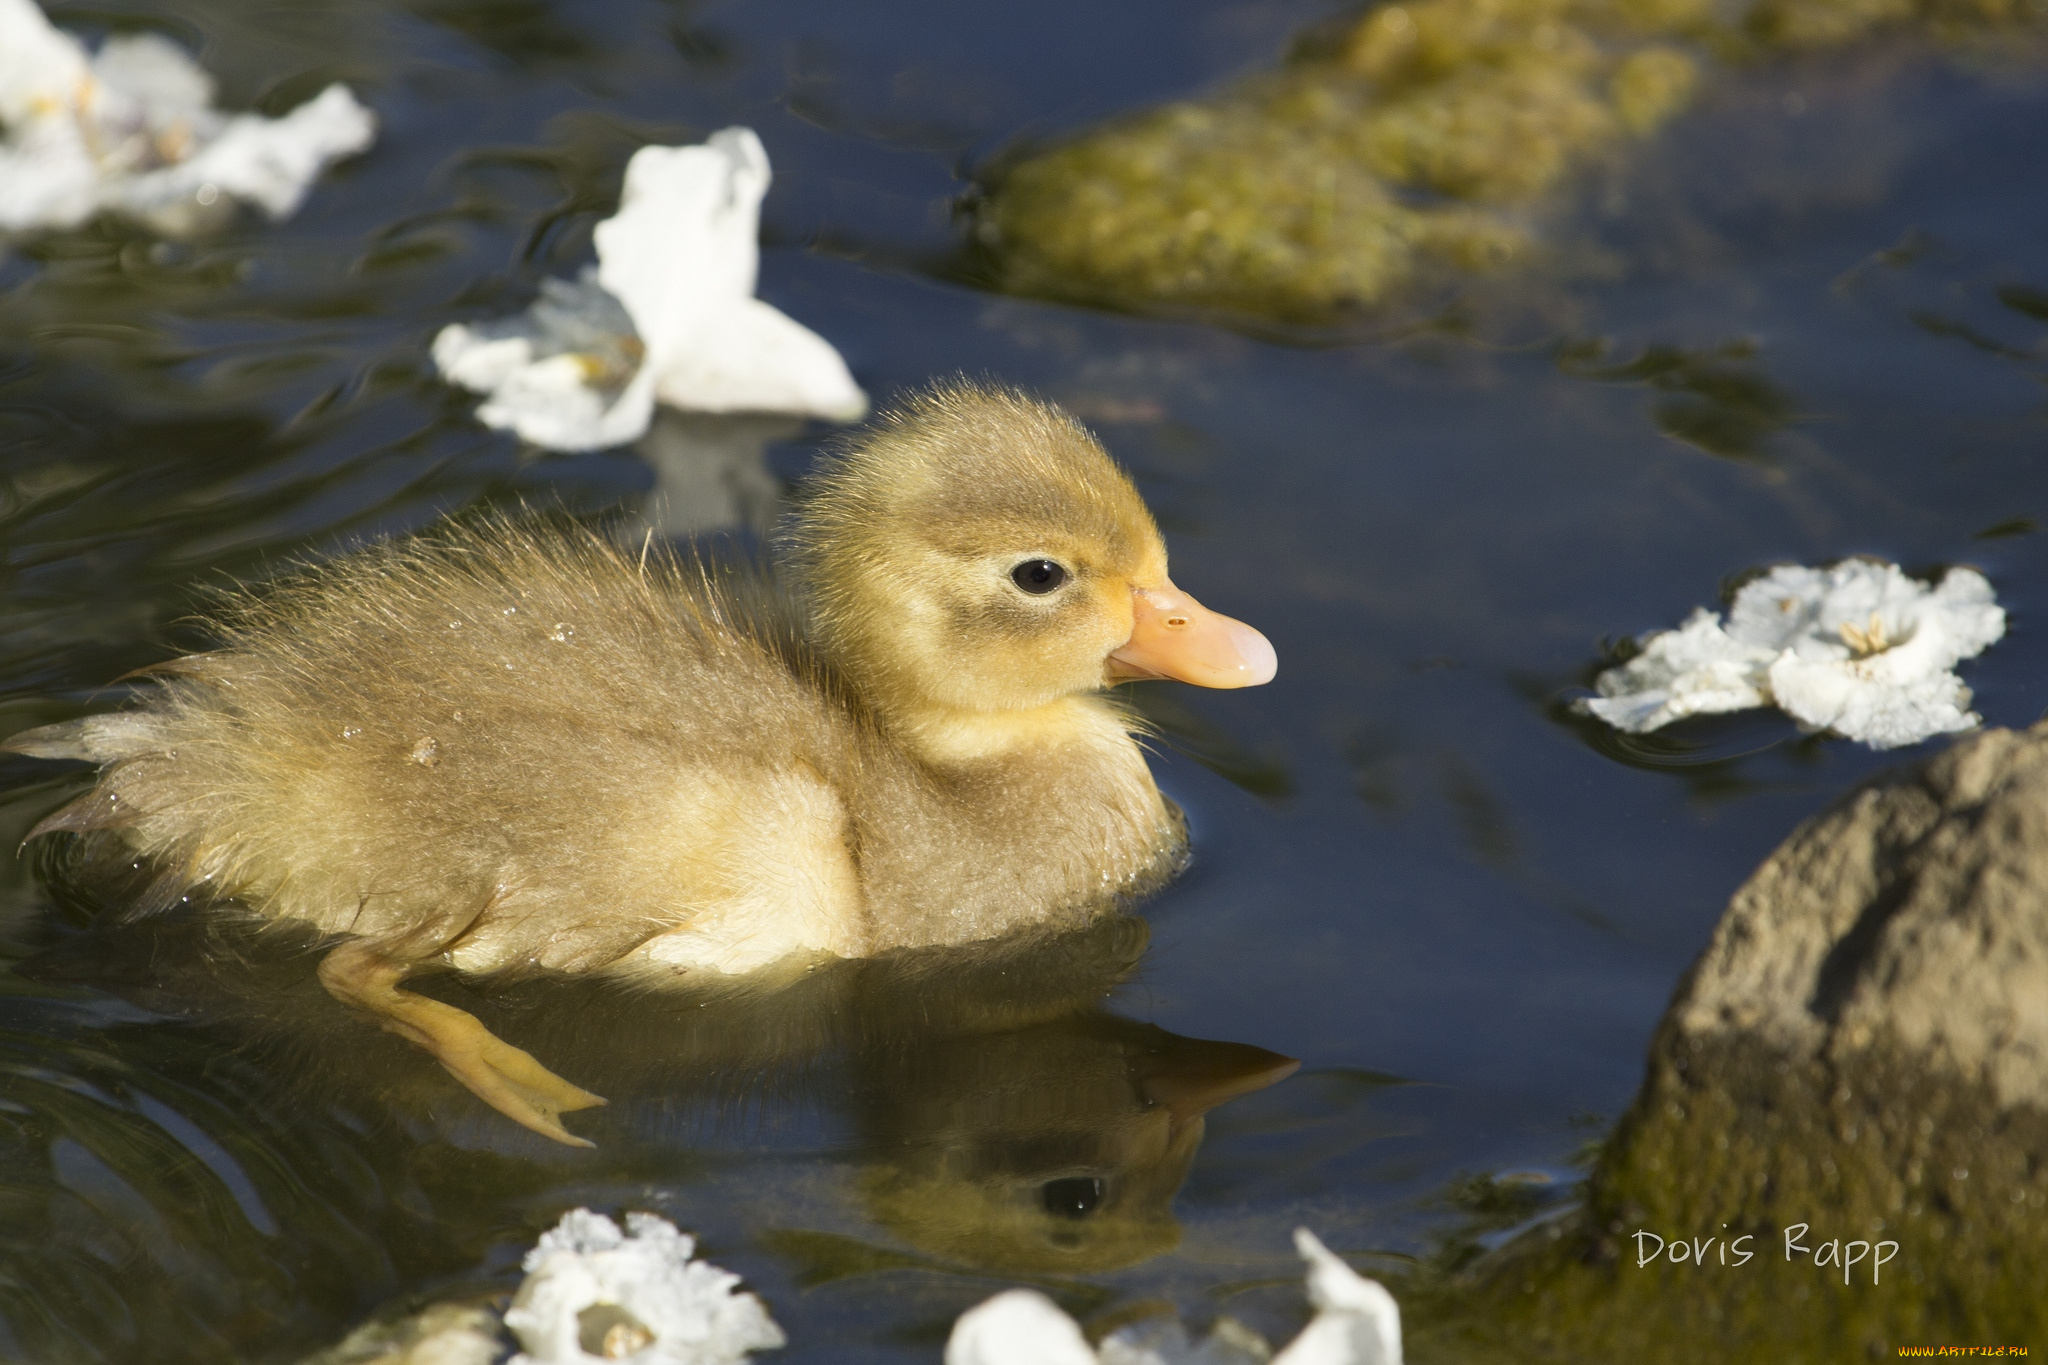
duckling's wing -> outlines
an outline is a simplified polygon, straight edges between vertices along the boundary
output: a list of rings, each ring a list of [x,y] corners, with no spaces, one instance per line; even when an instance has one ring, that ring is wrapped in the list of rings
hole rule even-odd
[[[858,725],[740,573],[675,563],[582,531],[481,523],[351,556],[260,596],[228,603],[225,648],[161,669],[135,709],[18,736],[22,751],[102,763],[95,791],[52,816],[37,832],[119,830],[103,847],[182,879],[168,900],[196,885],[263,910],[485,971],[523,964],[585,971],[747,895],[772,869],[840,889],[846,815],[836,796]],[[728,923],[735,938],[756,925]]]

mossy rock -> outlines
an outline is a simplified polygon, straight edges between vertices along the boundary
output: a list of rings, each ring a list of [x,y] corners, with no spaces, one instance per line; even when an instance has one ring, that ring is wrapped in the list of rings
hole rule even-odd
[[[1975,735],[1925,764],[1867,785],[1796,832],[1741,889],[1658,1029],[1644,1086],[1599,1159],[1582,1213],[1537,1232],[1418,1297],[1415,1360],[1814,1362],[1896,1358],[1900,1346],[2030,1344],[2048,1326],[2048,954],[2048,726]]]
[[[1419,1362],[1713,1362],[1717,1365],[1818,1365],[1896,1357],[1899,1345],[2024,1344],[2048,1331],[2048,1172],[2048,1114],[2000,1107],[1986,1087],[1957,1084],[1895,1052],[1837,1067],[1740,1044],[1704,1047],[1673,1039],[1677,1052],[1660,1052],[1653,1075],[1594,1178],[1585,1212],[1529,1237],[1480,1265],[1466,1283],[1431,1293],[1412,1317],[1411,1358]],[[1788,1230],[1805,1253],[1784,1251]]]

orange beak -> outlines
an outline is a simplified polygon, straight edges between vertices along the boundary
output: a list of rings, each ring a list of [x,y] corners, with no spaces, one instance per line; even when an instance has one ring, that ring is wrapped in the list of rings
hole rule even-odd
[[[1277,658],[1271,643],[1257,630],[1237,620],[1212,612],[1167,580],[1159,588],[1133,589],[1134,625],[1130,640],[1107,657],[1107,679],[1112,683],[1143,679],[1172,679],[1212,688],[1237,688],[1270,682],[1277,670]]]

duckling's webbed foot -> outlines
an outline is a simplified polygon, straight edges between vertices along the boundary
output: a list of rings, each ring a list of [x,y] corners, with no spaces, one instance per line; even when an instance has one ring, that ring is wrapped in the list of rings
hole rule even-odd
[[[450,1074],[499,1112],[528,1128],[569,1146],[590,1147],[594,1144],[569,1132],[558,1120],[561,1113],[607,1104],[606,1100],[556,1076],[526,1052],[494,1036],[475,1016],[448,1004],[397,988],[411,966],[388,955],[370,942],[350,942],[332,949],[319,965],[318,974],[328,992],[346,1005],[371,1013],[382,1027],[411,1041],[435,1057]]]

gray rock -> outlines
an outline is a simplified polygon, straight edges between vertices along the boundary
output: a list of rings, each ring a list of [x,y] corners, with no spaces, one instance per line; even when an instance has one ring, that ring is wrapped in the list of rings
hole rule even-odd
[[[1931,1071],[1990,1086],[2001,1108],[2021,1104],[2048,1107],[2048,774],[2048,724],[2025,733],[1994,729],[1965,740],[1923,765],[1865,787],[1796,831],[1737,892],[1704,955],[1689,974],[1668,1014],[1668,1028],[1701,1040],[1737,1035],[1800,1058],[1826,1058],[1840,1064],[1882,1042],[1915,1058]]]

